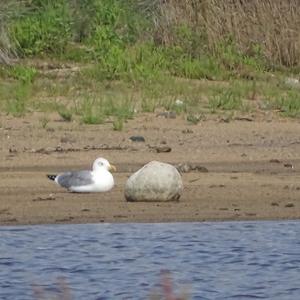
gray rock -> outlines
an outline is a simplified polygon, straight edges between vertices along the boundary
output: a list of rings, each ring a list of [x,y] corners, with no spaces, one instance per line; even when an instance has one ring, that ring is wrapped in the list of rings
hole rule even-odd
[[[138,136],[131,136],[129,139],[134,142],[145,142],[145,138],[142,136],[136,135]]]
[[[127,201],[172,201],[179,200],[182,193],[183,187],[181,177],[179,173],[175,167],[169,164],[164,163],[156,161],[152,161],[147,164],[130,176],[126,183],[125,188],[125,197]]]

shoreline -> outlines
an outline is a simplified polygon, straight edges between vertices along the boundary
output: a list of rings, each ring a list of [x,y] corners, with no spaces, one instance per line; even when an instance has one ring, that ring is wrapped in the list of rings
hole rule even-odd
[[[235,121],[228,123],[221,123],[208,121],[190,126],[182,119],[162,119],[153,114],[139,116],[126,124],[126,128],[120,132],[113,131],[105,125],[86,126],[74,123],[61,122],[54,118],[49,124],[50,131],[38,126],[38,117],[12,118],[1,116],[3,126],[0,130],[0,137],[3,142],[0,148],[1,159],[0,168],[0,225],[65,224],[99,223],[162,222],[244,221],[259,220],[300,220],[300,142],[299,137],[300,123],[290,120],[266,122],[255,121],[251,122]],[[178,202],[126,202],[124,196],[124,187],[127,177],[152,159],[170,163],[174,165],[185,164],[191,167],[182,176],[184,187],[183,195]],[[109,193],[75,194],[66,191],[47,179],[46,173],[90,168],[91,162],[98,156],[104,157],[117,166],[118,171],[114,175],[116,185]],[[157,153],[153,147],[167,144],[173,151],[166,153]],[[142,135],[147,142],[141,143],[134,143],[128,138],[133,135]]]
[[[214,163],[214,171],[209,163],[201,163],[197,164],[208,168],[208,172],[194,172],[182,173],[184,188],[183,194],[177,202],[126,202],[123,193],[123,188],[126,181],[131,172],[114,173],[116,184],[112,191],[105,193],[77,194],[69,192],[46,179],[46,166],[37,171],[27,171],[15,169],[1,169],[0,174],[1,183],[6,182],[6,188],[2,187],[5,198],[0,203],[0,225],[67,224],[100,223],[153,223],[176,222],[232,221],[271,220],[293,220],[300,219],[300,205],[299,201],[300,189],[297,185],[297,180],[300,176],[294,169],[284,167],[278,163],[257,162],[240,164],[236,163],[225,172],[224,163],[218,164]],[[300,160],[292,161],[294,168],[300,168]],[[136,169],[128,165],[127,169]],[[22,178],[22,183],[15,184]],[[265,169],[270,164],[270,170]]]
[[[278,218],[272,219],[241,219],[237,220],[233,219],[213,219],[192,221],[162,221],[158,222],[154,221],[126,221],[120,222],[114,221],[96,222],[98,221],[92,222],[74,222],[50,223],[23,224],[23,223],[10,224],[3,223],[5,224],[0,224],[0,228],[11,227],[42,226],[52,226],[73,225],[77,226],[84,225],[100,225],[98,224],[109,225],[116,224],[121,226],[123,224],[180,224],[195,223],[199,224],[204,223],[212,223],[210,224],[219,223],[242,223],[247,222],[245,223],[268,222],[296,222],[300,221],[300,218],[282,218],[284,219]]]

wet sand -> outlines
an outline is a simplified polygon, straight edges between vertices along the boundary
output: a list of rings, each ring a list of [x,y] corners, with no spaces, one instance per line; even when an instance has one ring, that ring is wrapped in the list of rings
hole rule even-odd
[[[0,224],[5,225],[70,223],[117,222],[156,222],[226,220],[255,220],[300,219],[300,123],[293,120],[274,118],[264,121],[265,117],[250,119],[234,120],[228,123],[217,119],[210,119],[195,125],[190,125],[181,117],[170,119],[154,114],[143,114],[126,123],[122,132],[113,131],[111,123],[99,125],[83,125],[76,122],[63,122],[56,113],[51,116],[46,128],[41,128],[40,114],[34,113],[23,118],[0,116],[1,161],[0,166]],[[193,168],[182,174],[184,193],[178,202],[154,203],[138,203],[126,202],[124,196],[124,185],[129,175],[150,160],[158,160],[176,165],[184,163]],[[119,169],[114,175],[117,186],[109,193],[81,194],[69,193],[47,179],[46,174],[70,170],[90,168],[92,161],[99,156],[105,157]],[[135,135],[142,135],[146,142],[132,142],[129,138]],[[170,147],[172,152],[158,152],[161,147]]]

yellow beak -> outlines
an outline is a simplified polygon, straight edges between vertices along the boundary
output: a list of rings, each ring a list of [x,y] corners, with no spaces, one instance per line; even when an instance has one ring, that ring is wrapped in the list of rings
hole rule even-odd
[[[117,171],[116,167],[114,165],[110,164],[109,169],[111,171]]]

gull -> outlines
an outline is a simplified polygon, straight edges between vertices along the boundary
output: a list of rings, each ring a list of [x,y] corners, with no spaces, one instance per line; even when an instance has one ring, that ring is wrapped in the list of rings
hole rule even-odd
[[[47,177],[51,180],[55,181],[59,185],[67,189],[72,192],[82,193],[95,192],[104,192],[108,191],[112,189],[114,185],[114,180],[112,174],[108,171],[112,170],[116,171],[116,167],[112,165],[104,158],[97,158],[94,162],[92,166],[92,170],[68,171],[70,172],[61,173],[56,175],[52,175],[48,174]]]

